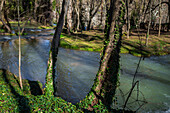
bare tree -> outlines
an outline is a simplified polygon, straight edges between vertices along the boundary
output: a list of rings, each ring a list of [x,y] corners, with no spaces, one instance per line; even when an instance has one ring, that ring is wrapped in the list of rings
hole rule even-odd
[[[129,0],[126,0],[126,16],[127,28],[127,39],[129,39],[129,33],[130,25],[129,12]]]
[[[105,34],[104,48],[100,62],[100,66],[98,72],[96,76],[95,81],[89,93],[86,97],[85,99],[80,102],[80,108],[82,104],[83,105],[86,105],[87,102],[89,104],[84,108],[86,108],[90,111],[94,111],[95,109],[95,105],[103,105],[100,103],[102,103],[110,109],[110,105],[112,104],[114,95],[115,95],[115,91],[117,86],[118,75],[119,69],[119,60],[120,56],[119,55],[120,51],[121,37],[123,35],[119,34],[115,34],[115,29],[120,30],[119,33],[122,33],[122,29],[117,27],[118,25],[119,27],[120,22],[117,22],[119,16],[120,4],[121,1],[119,0],[110,0],[110,5],[107,11],[107,21],[105,29],[107,30],[105,30],[106,36]]]
[[[19,75],[20,85],[21,89],[23,89],[22,82],[21,69],[21,41],[20,34],[21,36],[20,31],[20,22],[19,24],[20,19],[19,6],[19,4],[20,0],[18,0],[17,4],[18,2],[17,6],[18,12],[18,31],[19,35],[18,33],[19,37]]]
[[[169,0],[168,9],[169,22],[168,27],[168,32],[170,28],[170,0]]]
[[[52,95],[54,95],[55,89],[55,84],[54,80],[55,76],[55,68],[57,60],[58,51],[60,42],[60,34],[61,34],[64,22],[64,19],[67,11],[68,5],[70,0],[63,0],[62,5],[62,10],[60,15],[59,20],[57,24],[57,25],[54,36],[53,35],[53,40],[52,40],[49,56],[48,65],[46,79],[46,85],[45,94],[49,96]]]
[[[101,0],[90,0],[90,5],[89,18],[87,28],[89,31],[91,28],[91,23],[93,18],[96,14],[98,12],[99,8],[100,7],[102,3]]]
[[[74,28],[76,32],[79,31],[80,25],[80,7],[79,9],[80,1],[78,0],[73,0],[72,2],[73,8],[74,6],[74,10],[76,14],[76,15],[73,16],[73,19],[74,25],[75,23],[74,27],[76,28]],[[75,21],[76,22],[74,22],[74,21]]]
[[[66,13],[65,24],[66,29],[67,27],[67,33],[70,34],[72,29],[72,18],[73,8],[72,4],[73,6],[72,1],[73,0],[70,0],[70,1],[68,5],[68,9]]]
[[[2,12],[3,7],[5,3],[5,0],[2,0],[0,6],[0,20],[8,31],[9,32],[11,33],[12,32],[10,24],[7,18],[7,16],[4,12],[4,18],[6,19],[7,23],[4,21],[2,15],[3,15]]]
[[[161,27],[161,0],[159,0],[159,26],[158,37],[160,37]]]
[[[148,46],[148,42],[150,29],[151,21],[151,12],[152,14],[151,10],[152,2],[153,1],[149,0],[149,4],[148,2],[149,6],[149,11],[150,9],[149,14],[149,20],[147,33],[146,38],[145,46]]]

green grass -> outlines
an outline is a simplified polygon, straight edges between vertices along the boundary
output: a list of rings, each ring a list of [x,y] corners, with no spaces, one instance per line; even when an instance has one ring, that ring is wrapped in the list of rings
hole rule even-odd
[[[103,46],[103,42],[102,41],[98,42],[95,41],[97,40],[91,41],[86,40],[86,38],[84,39],[80,37],[77,37],[69,35],[62,33],[61,35],[61,39],[60,46],[65,48],[78,50],[89,51],[101,51],[102,49],[101,47]]]
[[[54,29],[54,27],[50,26],[38,26],[38,29]]]
[[[149,46],[147,47],[145,47],[145,37],[143,36],[140,38],[143,40],[139,40],[139,37],[135,35],[130,36],[130,39],[123,38],[122,42],[121,53],[127,53],[131,54],[135,56],[143,56],[162,55],[166,55],[170,53],[170,44],[169,35],[165,34],[167,35],[161,35],[161,37],[160,38],[153,36],[155,35],[150,35],[149,42]],[[73,35],[69,35],[64,33],[61,34],[61,42],[60,46],[65,48],[78,50],[89,51],[96,51],[101,52],[103,47],[104,35],[104,33],[96,30],[90,30],[92,31],[88,31],[78,32]],[[31,24],[30,22],[24,27],[29,28],[48,29],[54,29],[54,27],[48,26],[44,26],[38,23],[32,22]],[[13,21],[9,22],[11,23],[12,27],[17,27],[17,22]],[[15,34],[4,33],[1,35],[13,35]],[[123,37],[126,37],[126,31],[123,35]],[[4,32],[4,30],[0,30],[0,33]],[[21,35],[27,35],[27,33],[25,33]],[[54,33],[49,34],[52,35],[54,35]],[[142,45],[142,50],[141,48]],[[140,44],[141,42],[141,46]],[[22,28],[22,25],[21,26]]]
[[[0,112],[3,113],[20,113],[18,112],[25,113],[71,113],[83,113],[82,109],[84,112],[89,113],[84,106],[84,104],[88,106],[88,102],[82,103],[81,102],[74,105],[71,103],[66,101],[59,97],[50,96],[46,95],[43,94],[42,84],[39,82],[35,81],[23,80],[23,90],[20,89],[19,84],[19,78],[15,75],[3,69],[0,69]],[[95,110],[94,111],[100,112],[105,111],[105,113],[107,113],[109,112],[107,108],[102,104],[102,106],[97,104],[97,105],[94,106]],[[123,111],[121,110],[114,110],[112,108],[110,112],[116,112],[123,113]],[[130,113],[133,111],[127,111]]]
[[[83,112],[74,105],[70,103],[65,101],[59,97],[53,97],[55,96],[49,97],[44,96],[46,95],[42,95],[43,91],[42,86],[40,82],[32,82],[27,80],[23,80],[23,90],[21,90],[18,83],[19,83],[19,79],[13,74],[3,69],[4,70],[0,70],[0,112],[4,113],[5,112],[29,112],[33,113],[40,112],[59,112],[68,113],[73,112],[78,113]]]
[[[151,37],[149,41],[149,45],[147,48],[145,45],[145,37],[141,37],[143,38],[141,42],[138,37],[133,37],[133,36],[128,39],[123,38],[122,42],[121,53],[128,53],[138,57],[143,56],[148,57],[154,55],[164,55],[169,54],[169,48],[170,43],[166,42],[161,36],[161,38],[155,37],[151,35]],[[100,34],[99,36],[98,32],[90,31],[83,31],[83,35],[81,37],[80,33],[77,33],[78,36],[71,35],[65,34],[63,33],[61,36],[61,47],[72,49],[90,51],[97,51],[101,52],[103,47],[103,38],[104,34]],[[92,39],[94,40],[90,41],[88,41]]]

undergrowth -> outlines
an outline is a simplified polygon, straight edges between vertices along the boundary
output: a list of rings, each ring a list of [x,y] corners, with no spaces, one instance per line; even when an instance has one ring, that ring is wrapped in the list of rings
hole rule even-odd
[[[50,97],[43,95],[42,86],[39,82],[32,82],[28,80],[23,80],[23,91],[20,89],[18,81],[20,79],[13,74],[3,69],[1,70],[0,71],[0,112],[4,113],[5,112],[22,112],[26,113],[33,112],[53,112],[68,113],[72,112],[77,113],[75,112],[79,113],[83,112],[74,105],[66,101],[59,97],[50,96]]]

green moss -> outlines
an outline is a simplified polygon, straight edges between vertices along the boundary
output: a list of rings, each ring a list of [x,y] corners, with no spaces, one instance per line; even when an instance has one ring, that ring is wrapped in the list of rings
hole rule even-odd
[[[51,96],[45,95],[39,94],[41,95],[34,96],[31,89],[33,89],[37,92],[38,91],[36,87],[38,85],[39,87],[43,86],[38,82],[35,82],[33,86],[33,83],[31,86],[30,83],[32,81],[24,80],[23,81],[23,90],[20,89],[18,82],[19,79],[13,74],[8,71],[4,70],[0,70],[0,112],[34,112],[64,112],[68,113],[72,112],[76,113],[80,113],[83,112],[74,105],[70,103],[65,101],[62,99],[58,97]],[[42,91],[42,88],[41,89]]]
[[[38,26],[38,29],[53,29],[55,27],[49,26]]]
[[[0,29],[0,33],[1,31],[2,33],[6,31],[4,29]]]

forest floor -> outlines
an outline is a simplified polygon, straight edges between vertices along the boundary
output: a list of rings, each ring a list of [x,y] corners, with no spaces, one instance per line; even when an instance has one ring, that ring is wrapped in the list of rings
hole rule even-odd
[[[104,107],[105,109],[98,107],[95,107],[95,111],[94,112],[90,112],[90,111],[84,109],[80,109],[79,106],[83,106],[85,104],[81,105],[81,102],[78,107],[78,103],[75,105],[74,105],[70,102],[68,102],[64,100],[60,97],[51,96],[47,95],[44,94],[44,90],[41,83],[37,81],[31,81],[24,79],[22,79],[23,87],[23,91],[20,87],[19,82],[19,77],[4,69],[0,69],[0,112],[3,113],[10,113],[8,112],[15,113],[48,113],[46,112],[53,113],[91,113],[104,112],[104,110],[106,110],[106,107]],[[110,111],[112,113],[133,113],[133,111],[130,111],[118,109],[112,109],[106,112],[106,113]]]
[[[161,32],[161,36],[159,37],[157,36],[158,32],[159,31],[155,31],[151,30],[148,42],[148,46],[145,46],[146,34],[147,31],[142,29],[138,30],[140,31],[135,30],[131,30],[129,39],[126,38],[126,34],[124,32],[123,36],[122,41],[121,53],[127,53],[131,54],[135,56],[143,56],[148,57],[154,55],[165,55],[170,54],[170,32]],[[91,30],[89,31],[75,32],[70,34],[62,33],[61,36],[61,42],[60,46],[65,48],[72,49],[80,50],[93,51],[97,51],[101,52],[103,48],[104,36],[104,32],[97,30]],[[25,25],[21,23],[21,28],[24,27],[26,28],[24,29],[54,29],[54,27],[44,26],[44,25],[32,23],[29,22]],[[12,28],[17,28],[17,22],[10,21]],[[5,33],[1,28],[0,30],[0,35],[11,35],[7,33]],[[26,32],[22,34],[27,36],[27,32]],[[51,35],[50,40],[54,34],[53,34],[49,34]],[[0,25],[1,27],[1,22]]]
[[[135,56],[141,56],[141,55],[146,57],[154,55],[165,55],[170,54],[170,32],[162,32],[160,37],[157,36],[157,31],[151,31],[148,42],[148,46],[145,46],[146,36],[146,30],[139,30],[139,32],[135,30],[134,30],[132,31],[131,31],[129,39],[127,39],[125,34],[123,34],[122,42],[121,53],[127,53],[131,54]],[[93,30],[89,31],[85,31],[79,32],[72,34],[67,34],[63,33],[60,38],[64,41],[61,41],[61,46],[63,47],[77,49],[81,50],[96,51],[101,51],[103,47],[104,35],[104,33],[98,30]]]
[[[43,95],[42,83],[35,81],[24,80],[23,78],[23,89],[22,91],[19,85],[19,78],[15,75],[3,69],[0,69],[0,112],[2,113],[6,113],[10,112],[17,113],[21,112],[25,113],[50,112],[56,112],[68,113],[72,112],[79,113],[83,112],[74,105],[69,102],[67,102],[60,98],[61,97],[47,96]]]

